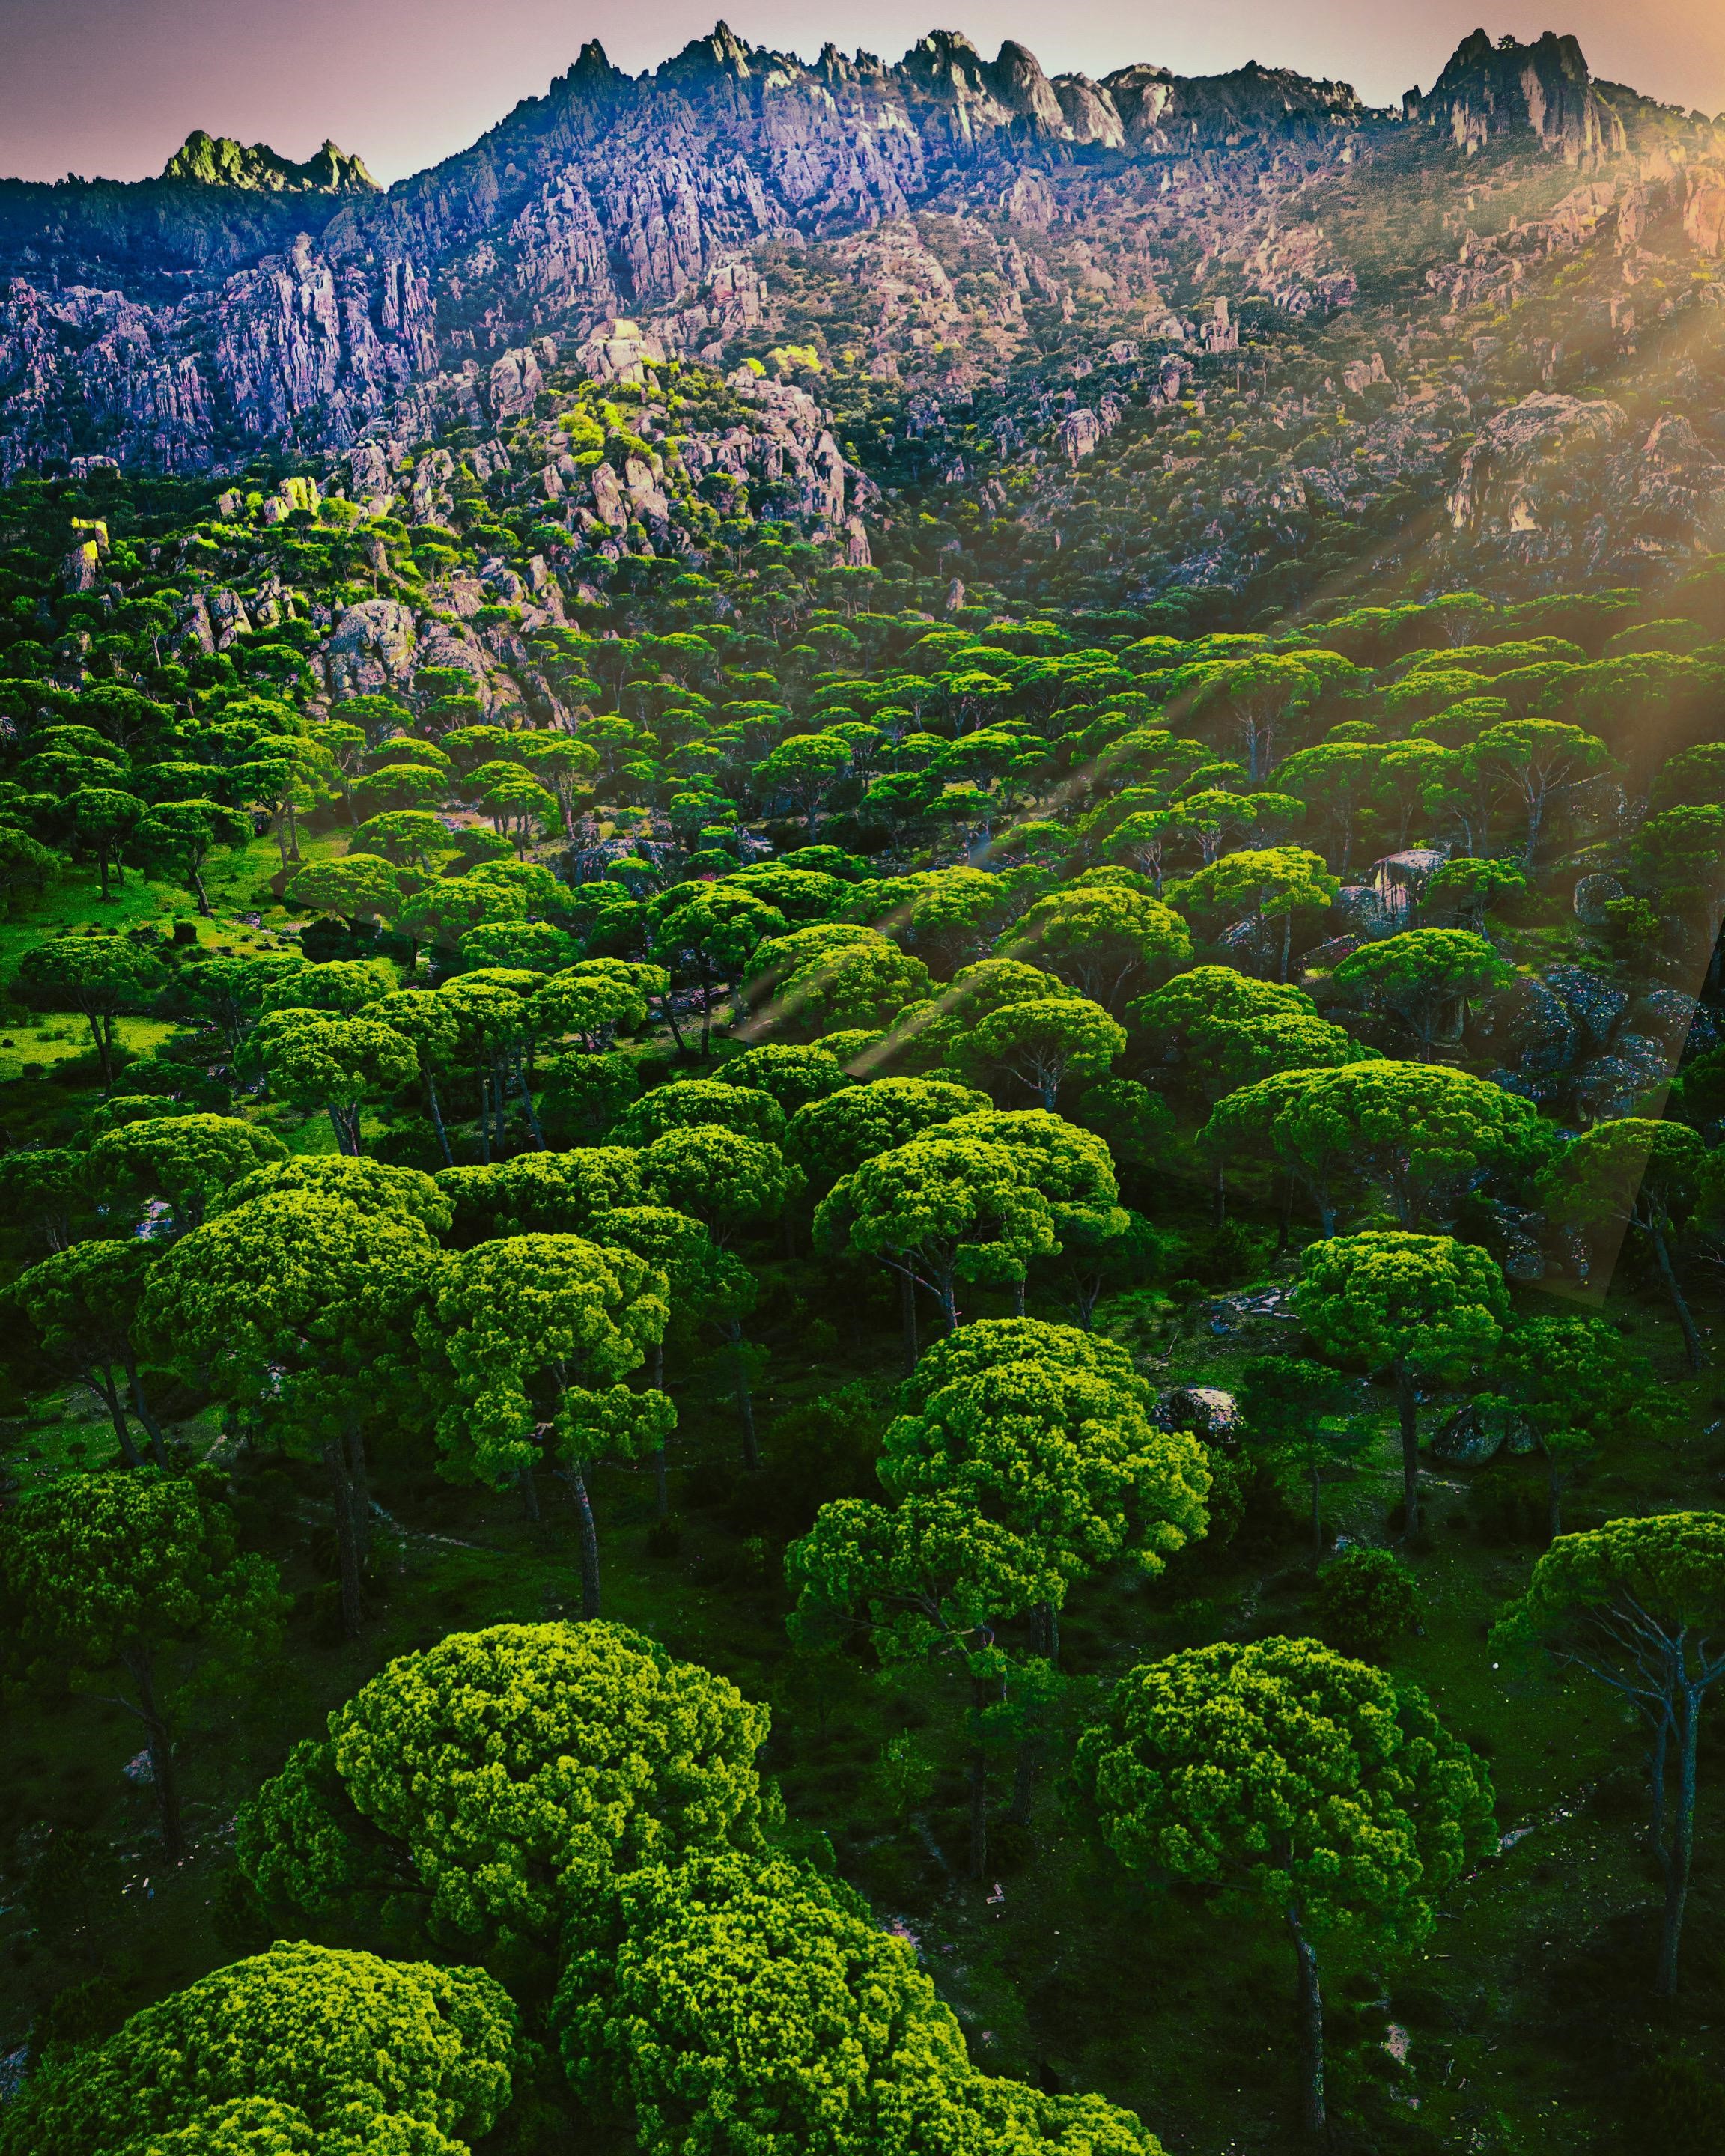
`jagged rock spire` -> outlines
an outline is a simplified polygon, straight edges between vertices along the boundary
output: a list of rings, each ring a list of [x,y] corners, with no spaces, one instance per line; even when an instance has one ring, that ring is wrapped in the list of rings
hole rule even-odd
[[[1538,135],[1545,148],[1574,165],[1590,166],[1626,148],[1623,121],[1595,84],[1576,38],[1548,33],[1531,44],[1505,37],[1494,44],[1484,29],[1477,29],[1461,42],[1430,94],[1411,90],[1403,101],[1406,119],[1450,132],[1457,147],[1474,155],[1494,138],[1528,131]]]

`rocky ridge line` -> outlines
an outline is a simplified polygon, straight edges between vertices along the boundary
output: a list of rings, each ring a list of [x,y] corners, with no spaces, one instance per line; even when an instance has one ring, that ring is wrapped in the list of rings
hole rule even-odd
[[[581,336],[607,316],[666,309],[765,241],[805,242],[976,193],[1011,203],[1050,170],[1246,154],[1266,142],[1325,146],[1391,135],[1404,123],[1367,110],[1349,87],[1253,65],[1214,78],[1182,79],[1151,64],[1050,80],[1024,48],[1008,42],[992,62],[954,33],[932,33],[896,64],[828,48],[812,65],[742,43],[721,24],[646,77],[628,77],[593,43],[542,97],[526,100],[471,149],[377,196],[187,183],[182,175],[138,187],[0,186],[1,475],[91,454],[166,470],[235,469],[257,444],[344,453],[413,381],[548,333]],[[1492,117],[1568,145],[1575,100],[1568,45],[1522,49],[1520,105],[1493,103]],[[1506,61],[1495,52],[1451,68],[1421,110],[1491,98]],[[1577,121],[1584,138],[1603,94],[1584,86]]]

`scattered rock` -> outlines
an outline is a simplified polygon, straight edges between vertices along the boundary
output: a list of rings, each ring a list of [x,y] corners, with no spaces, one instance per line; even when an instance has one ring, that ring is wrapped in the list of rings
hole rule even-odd
[[[1234,1394],[1220,1389],[1183,1386],[1162,1394],[1151,1411],[1151,1419],[1158,1429],[1189,1430],[1202,1440],[1227,1451],[1237,1450],[1244,1433],[1244,1417]]]
[[[1476,1400],[1466,1403],[1442,1422],[1430,1439],[1425,1448],[1433,1459],[1447,1465],[1475,1466],[1484,1465],[1507,1448],[1512,1453],[1523,1454],[1537,1450],[1532,1433],[1517,1416]]]
[[[1580,877],[1575,886],[1573,898],[1574,912],[1584,927],[1596,930],[1604,927],[1608,917],[1605,908],[1625,896],[1624,886],[1616,876],[1602,872]]]
[[[1394,929],[1407,926],[1428,885],[1449,859],[1447,848],[1412,848],[1382,859],[1372,865],[1369,880]]]
[[[1629,996],[1594,973],[1575,965],[1549,968],[1541,978],[1547,988],[1562,1001],[1585,1036],[1595,1045],[1604,1045],[1628,1006]]]

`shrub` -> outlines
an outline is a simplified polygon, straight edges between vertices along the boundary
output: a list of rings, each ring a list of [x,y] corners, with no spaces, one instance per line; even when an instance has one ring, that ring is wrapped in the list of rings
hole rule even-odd
[[[1662,2156],[1725,2156],[1725,2082],[1696,2059],[1675,2053],[1652,2063],[1639,2078],[1634,2117],[1638,2144]]]
[[[1344,1552],[1325,1568],[1319,1578],[1314,1609],[1326,1640],[1343,1652],[1365,1661],[1384,1661],[1397,1641],[1413,1629],[1417,1620],[1418,1595],[1414,1578],[1402,1561],[1387,1549],[1357,1548]]]

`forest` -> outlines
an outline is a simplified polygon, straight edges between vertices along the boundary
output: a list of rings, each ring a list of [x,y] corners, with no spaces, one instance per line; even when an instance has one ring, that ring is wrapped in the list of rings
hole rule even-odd
[[[1360,595],[1320,577],[1293,604],[1120,603],[1095,554],[1004,552],[908,465],[872,550],[797,510],[794,473],[717,468],[689,448],[820,374],[814,349],[779,346],[742,375],[669,360],[607,382],[551,371],[505,450],[458,429],[388,474],[392,502],[282,451],[228,480],[90,468],[0,489],[0,1201],[4,1768],[0,1784],[6,2156],[1220,2156],[1220,2151],[1725,2149],[1725,1858],[1717,1830],[1725,1647],[1725,557],[1620,588],[1425,591],[1412,561]],[[530,437],[630,492],[599,561],[533,488]]]

